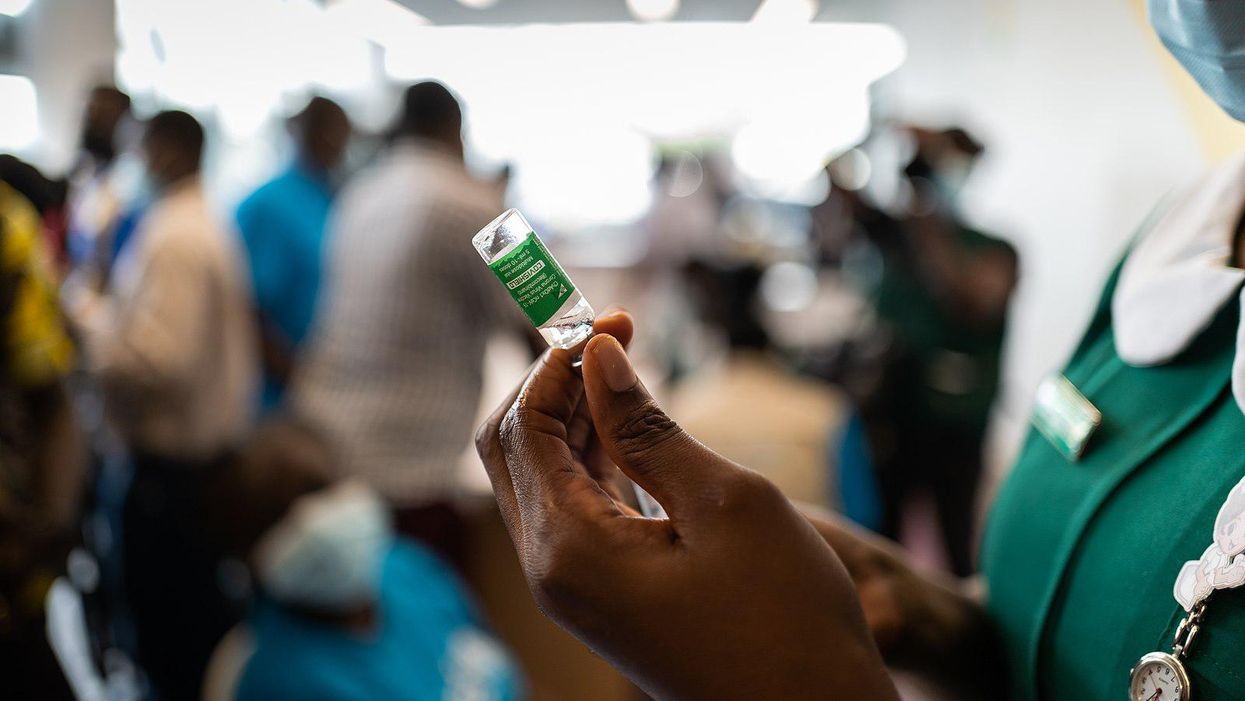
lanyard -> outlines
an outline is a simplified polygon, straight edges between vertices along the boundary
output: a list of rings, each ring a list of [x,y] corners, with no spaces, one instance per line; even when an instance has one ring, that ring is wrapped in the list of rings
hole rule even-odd
[[[1199,559],[1186,562],[1180,569],[1173,587],[1174,598],[1188,614],[1180,623],[1174,638],[1171,653],[1153,652],[1143,656],[1132,670],[1129,691],[1130,701],[1192,701],[1191,681],[1183,664],[1198,634],[1210,595],[1216,590],[1237,588],[1245,584],[1245,478],[1231,489],[1217,515],[1212,536],[1212,542]]]

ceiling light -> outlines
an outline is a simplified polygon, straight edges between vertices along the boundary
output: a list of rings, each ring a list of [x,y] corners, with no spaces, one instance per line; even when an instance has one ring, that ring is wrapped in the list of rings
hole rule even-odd
[[[337,0],[326,6],[326,12],[331,21],[386,48],[397,46],[407,42],[410,32],[430,23],[428,19],[394,0]]]
[[[20,150],[30,146],[34,143],[38,135],[37,102],[35,87],[29,79],[23,76],[11,75],[0,75],[0,104],[4,105],[4,109],[0,110],[0,149]]]
[[[20,15],[26,11],[34,0],[0,0],[0,15],[15,17]]]
[[[627,6],[633,16],[642,21],[659,21],[671,19],[678,11],[680,4],[679,0],[627,0]]]
[[[806,23],[813,21],[819,11],[819,0],[763,0],[753,16],[751,21],[762,22]]]

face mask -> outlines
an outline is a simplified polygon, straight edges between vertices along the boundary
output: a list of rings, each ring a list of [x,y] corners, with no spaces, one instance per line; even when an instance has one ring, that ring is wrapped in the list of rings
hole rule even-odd
[[[935,182],[945,199],[949,202],[955,202],[958,198],[972,171],[972,160],[965,156],[953,156],[942,159],[939,171],[935,177]]]
[[[1210,97],[1228,114],[1239,121],[1245,121],[1245,4],[1234,0],[1148,0],[1149,21],[1165,46]]]
[[[139,157],[132,152],[123,152],[115,160],[111,168],[108,180],[112,191],[121,201],[125,205],[148,202],[153,199],[155,191],[154,183],[148,174],[145,165]]]
[[[378,588],[383,556],[392,538],[387,509],[372,490],[356,481],[344,481],[333,486],[304,496],[295,501],[287,514],[260,539],[253,552],[257,578],[267,592],[278,601],[329,611],[343,611],[375,599]]]
[[[116,152],[112,133],[102,133],[93,129],[86,129],[82,135],[81,142],[83,150],[102,163],[108,163],[115,157]]]
[[[142,170],[130,191],[129,201],[136,204],[143,204],[153,202],[158,198],[159,192],[159,187],[156,181],[148,171]]]

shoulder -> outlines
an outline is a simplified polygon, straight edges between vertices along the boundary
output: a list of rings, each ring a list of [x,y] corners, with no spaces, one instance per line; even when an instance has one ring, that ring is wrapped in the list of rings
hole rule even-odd
[[[414,617],[429,618],[433,611],[452,611],[454,616],[461,617],[464,622],[470,622],[474,617],[471,604],[464,585],[446,563],[420,544],[400,538],[395,542],[386,556],[382,585],[384,596],[397,604],[397,608]]]
[[[216,225],[217,217],[208,203],[207,198],[201,186],[196,183],[181,186],[155,200],[148,209],[143,219],[145,225],[157,232],[172,229],[197,232],[204,229],[211,229]]]
[[[140,223],[141,230],[137,235],[140,240],[140,257],[148,260],[179,261],[182,265],[197,268],[213,268],[230,265],[239,252],[235,249],[236,243],[228,233],[227,229],[204,202],[184,201],[168,203],[157,203],[156,209]]]
[[[351,692],[348,685],[344,685],[339,677],[331,672],[332,666],[328,661],[288,654],[275,654],[258,650],[248,662],[243,671],[237,687],[236,701],[269,701],[276,699],[295,701],[363,701],[364,697]]]
[[[308,635],[308,631],[281,609],[264,600],[257,602],[249,617],[252,640],[251,652],[241,672],[237,687],[237,701],[266,701],[279,698],[294,701],[350,701],[355,697],[344,692],[349,678],[348,669],[341,664],[333,664],[341,652],[325,645],[322,637]]]
[[[437,149],[405,145],[397,146],[392,160],[405,165],[411,169],[411,179],[418,184],[421,195],[427,198],[429,207],[434,210],[446,210],[458,216],[464,215],[475,218],[487,216],[481,227],[500,211],[501,199],[497,189],[489,184],[473,176],[461,161]]]
[[[961,239],[970,249],[1004,255],[1014,258],[1018,255],[1015,248],[1009,241],[990,233],[972,228],[966,227],[962,230]]]
[[[440,196],[444,202],[469,215],[486,218],[482,225],[487,223],[501,211],[502,203],[498,191],[490,185],[476,178],[462,167],[447,168],[444,176],[437,179],[442,185],[439,189]]]
[[[0,229],[4,234],[0,239],[0,262],[7,270],[20,269],[27,265],[35,250],[39,237],[39,218],[32,205],[4,183],[0,181]]]
[[[429,216],[425,230],[448,245],[457,246],[480,230],[502,212],[502,201],[464,173],[444,180],[427,203]]]
[[[395,540],[385,557],[385,580],[396,585],[406,585],[417,583],[456,587],[459,583],[456,576],[445,562],[421,544],[404,538],[400,537]]]
[[[388,154],[353,174],[335,198],[334,207],[337,219],[346,219],[381,208],[408,207],[422,194],[416,181],[418,174],[414,164],[393,154]]]
[[[269,211],[275,202],[279,201],[283,190],[287,188],[287,174],[281,174],[259,186],[242,200],[237,207],[236,215],[239,220],[261,216]]]

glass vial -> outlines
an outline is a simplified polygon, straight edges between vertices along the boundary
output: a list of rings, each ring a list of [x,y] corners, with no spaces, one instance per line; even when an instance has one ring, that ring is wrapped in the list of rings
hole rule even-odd
[[[595,313],[589,304],[546,248],[522,214],[512,207],[472,237],[472,244],[524,313],[552,347],[571,350],[591,337]],[[666,514],[659,503],[639,486],[633,485],[642,513],[649,518],[667,518]]]
[[[524,313],[549,344],[556,348],[571,349],[588,339],[591,334],[595,315],[594,311],[538,237],[531,226],[519,211],[512,207],[472,237],[472,244]]]

